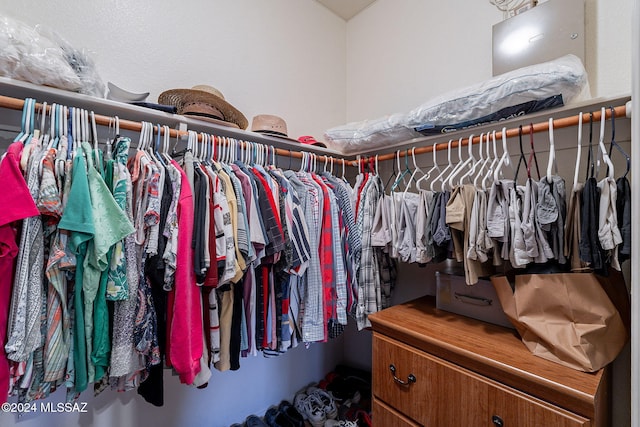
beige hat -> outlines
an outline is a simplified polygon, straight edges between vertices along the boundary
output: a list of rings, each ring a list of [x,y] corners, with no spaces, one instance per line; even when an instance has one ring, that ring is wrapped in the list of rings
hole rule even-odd
[[[285,120],[278,116],[265,114],[257,115],[252,119],[251,131],[262,133],[298,142],[298,141],[289,137]]]
[[[177,107],[177,114],[188,116],[193,118],[227,126],[231,126],[246,129],[248,122],[245,116],[238,110],[226,101],[222,93],[214,87],[206,85],[198,85],[190,89],[174,89],[166,91],[160,94],[158,98],[158,104],[171,105]]]

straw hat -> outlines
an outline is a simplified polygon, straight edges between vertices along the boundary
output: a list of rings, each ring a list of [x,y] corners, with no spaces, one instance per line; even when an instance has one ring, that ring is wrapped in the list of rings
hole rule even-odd
[[[158,98],[158,104],[171,105],[177,107],[177,114],[183,115],[197,119],[227,126],[237,127],[241,129],[246,129],[248,122],[245,116],[238,110],[226,101],[222,93],[214,87],[206,85],[197,85],[190,89],[174,89],[166,91],[160,94]]]
[[[300,142],[289,137],[285,120],[278,116],[265,114],[260,115],[256,115],[252,120],[251,131],[261,133],[286,139],[291,141]]]

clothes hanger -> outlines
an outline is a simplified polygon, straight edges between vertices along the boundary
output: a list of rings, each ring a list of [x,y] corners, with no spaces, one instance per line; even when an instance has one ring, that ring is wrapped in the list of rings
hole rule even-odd
[[[463,166],[466,166],[467,162],[462,160],[462,143],[463,137],[460,137],[457,144],[458,160],[457,164],[454,167],[449,173],[447,177],[444,181],[442,185],[442,190],[443,192],[447,187],[450,191],[453,187],[452,183],[449,183],[451,178],[456,175]]]
[[[473,180],[473,184],[475,188],[480,188],[478,181],[480,178],[484,177],[485,173],[485,167],[490,159],[489,156],[489,138],[490,134],[488,131],[486,134],[485,152],[486,151],[487,156],[486,160],[484,157],[483,150],[483,139],[481,134],[479,146],[479,154],[478,167],[476,172],[475,170],[475,176]]]
[[[28,126],[27,122],[30,114],[30,108],[31,98],[26,98],[24,102],[23,107],[21,121],[21,132],[15,137],[14,142],[18,142],[19,141],[24,143],[25,139],[25,135],[27,132]]]
[[[435,192],[434,188],[435,182],[441,181],[441,191],[444,191],[444,182],[443,178],[444,174],[454,167],[451,158],[451,150],[452,140],[450,139],[447,144],[447,158],[448,162],[446,167],[434,178],[430,185],[430,190]]]
[[[473,162],[474,165],[476,161],[474,154],[473,156],[472,143],[474,135],[472,133],[468,139],[467,149],[468,155],[467,159],[463,163],[448,179],[450,189],[453,189],[454,185],[454,178],[463,170],[467,167],[471,167]],[[461,185],[463,180],[470,173],[468,171],[460,177],[458,184]]]
[[[50,127],[49,132],[51,136],[47,146],[47,151],[53,148],[57,148],[58,137],[57,130],[57,104],[53,103],[50,108],[49,112],[50,116],[50,121],[49,123]]]
[[[614,168],[613,164],[610,159],[604,144],[604,138],[606,118],[606,111],[605,107],[601,107],[601,120],[600,133],[599,144],[600,154],[603,160],[608,166],[607,171],[607,175],[610,179],[614,179]],[[598,174],[599,166],[599,159],[598,162],[596,174]]]
[[[434,143],[432,147],[432,154],[433,164],[431,168],[420,178],[418,180],[416,183],[416,189],[421,190],[420,184],[424,181],[428,180],[431,175],[431,173],[437,170],[437,173],[440,173],[440,169],[437,163],[436,155],[437,153],[437,143]]]
[[[522,142],[522,132],[523,134],[522,128],[523,130],[522,125],[519,125],[518,132],[519,141],[520,155],[517,166],[515,172],[514,178],[514,182],[517,182],[518,174],[519,174],[520,166],[523,162],[524,163],[526,168],[527,166],[527,161],[524,152]]]
[[[468,165],[469,169],[459,180],[459,185],[462,185],[464,180],[466,179],[470,180],[475,173],[476,169],[479,164],[479,160],[473,155],[473,134],[468,141],[468,153],[471,159]],[[482,139],[482,133],[481,136]]]
[[[582,136],[583,114],[581,111],[579,114],[578,132],[577,139],[578,145],[577,143],[576,159],[574,172],[573,187],[575,189],[578,183],[578,178],[580,166],[581,156],[581,146]]]
[[[502,172],[503,165],[508,165],[513,173],[514,171],[507,145],[506,127],[503,127],[501,133],[503,153],[496,167],[494,174],[494,182],[498,181]],[[520,146],[522,149],[521,140],[521,126],[519,129],[520,142]],[[517,171],[514,172],[517,178]]]
[[[163,156],[165,160],[167,165],[171,163],[171,157],[169,154],[168,148],[170,144],[170,130],[169,126],[165,125],[163,127],[163,142],[162,151],[161,155]]]
[[[40,110],[36,113],[40,116],[40,124],[39,128],[34,131],[34,136],[38,141],[41,146],[44,140],[46,142],[45,138],[48,134],[45,131],[45,127],[47,115],[47,103],[46,101],[42,103]]]
[[[392,173],[388,179],[384,187],[385,192],[387,188],[392,179],[393,179],[397,176],[396,167],[396,162],[392,162]],[[395,152],[396,160],[398,160],[398,170],[400,169],[399,162],[399,156],[398,158],[399,151]],[[359,169],[361,165],[360,161],[360,158],[358,158],[359,165]],[[363,171],[362,169],[360,173],[364,173],[364,169]]]
[[[491,162],[485,175],[482,180],[482,188],[485,192],[487,189],[487,184],[490,182],[492,183],[493,181],[488,181],[494,178],[494,172],[497,165],[500,159],[497,153],[496,132],[497,131],[493,130],[492,135],[493,158]],[[487,150],[489,149],[489,145],[487,143]]]
[[[403,197],[404,197],[411,186],[411,184],[414,180],[415,176],[418,172],[422,173],[424,176],[424,172],[418,167],[415,157],[415,151],[416,147],[412,147],[412,158],[414,166],[414,170],[410,177],[403,193]],[[376,162],[377,160],[377,154],[376,156]]]
[[[534,142],[534,136],[533,123],[530,123],[530,133],[529,131],[530,139],[531,151],[529,155],[529,159],[527,163],[527,171],[529,179],[530,177],[530,170],[531,162],[532,158],[535,162],[536,170],[538,176],[538,180],[540,180],[540,175],[539,168],[537,160],[537,156],[535,151]]]
[[[552,170],[555,170],[555,174],[557,175],[558,171],[556,159],[555,154],[554,131],[553,126],[553,118],[549,118],[549,156],[546,174],[547,183],[552,183]]]
[[[589,114],[589,141],[588,162],[586,174],[586,181],[590,178],[595,178],[595,169],[593,149],[592,145],[593,133],[593,114],[591,111]]]
[[[411,175],[412,172],[409,168],[408,161],[408,157],[405,152],[405,170],[404,170],[399,174],[391,188],[392,193],[399,186],[400,182],[401,179],[405,185],[406,186],[407,184],[405,178],[407,175]],[[400,150],[398,150],[397,152],[398,158],[397,156],[399,171],[400,169],[400,165],[399,161],[400,155]]]
[[[612,154],[612,150],[614,147],[625,157],[626,163],[626,170],[622,178],[626,178],[630,170],[631,164],[631,160],[629,155],[625,151],[615,140],[615,111],[614,107],[610,106],[611,116],[611,122],[612,132],[611,141],[609,149],[609,157],[610,159]]]

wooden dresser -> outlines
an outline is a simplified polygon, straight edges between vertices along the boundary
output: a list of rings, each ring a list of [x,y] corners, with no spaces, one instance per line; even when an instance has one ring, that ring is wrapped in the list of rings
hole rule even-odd
[[[419,299],[378,312],[369,316],[373,329],[373,424],[380,427],[413,426],[458,427],[579,427],[609,427],[610,414],[608,369],[591,374],[577,371],[532,355],[512,330],[436,309],[433,297],[424,297]]]

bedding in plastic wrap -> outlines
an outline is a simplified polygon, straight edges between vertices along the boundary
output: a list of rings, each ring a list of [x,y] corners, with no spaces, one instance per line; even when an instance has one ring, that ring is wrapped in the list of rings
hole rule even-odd
[[[84,52],[76,49],[54,32],[41,26],[31,27],[20,21],[0,14],[0,76],[100,97],[104,97],[105,86],[99,75],[91,58]]]
[[[489,80],[433,98],[407,113],[399,113],[376,119],[350,123],[327,130],[325,136],[328,147],[345,154],[374,149],[422,136],[449,132],[507,119],[545,109],[568,104],[579,99],[586,99],[590,97],[587,74],[580,59],[573,55],[567,55],[554,60],[518,69],[495,77]]]

